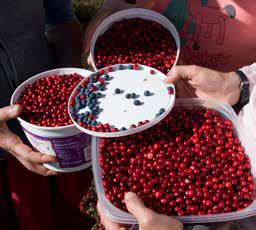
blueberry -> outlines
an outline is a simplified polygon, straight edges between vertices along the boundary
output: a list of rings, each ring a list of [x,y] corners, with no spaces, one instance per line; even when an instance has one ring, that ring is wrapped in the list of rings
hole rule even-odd
[[[131,97],[131,94],[129,93],[124,96],[128,99],[132,98]]]
[[[128,69],[131,70],[133,69],[133,65],[128,65]]]
[[[136,106],[141,105],[141,101],[139,100],[135,100],[134,102],[134,106],[135,104]]]
[[[81,122],[82,120],[80,117],[77,119],[77,123]]]
[[[88,90],[85,88],[83,88],[81,92],[84,94],[88,93]]]
[[[85,99],[83,100],[81,100],[81,105],[85,107],[86,107],[87,104]]]
[[[81,107],[79,103],[78,102],[75,106],[76,111],[79,111]]]
[[[88,119],[86,122],[87,125],[91,125],[91,120]]]
[[[97,111],[92,111],[91,113],[96,116],[97,115],[100,113]]]
[[[88,112],[87,110],[84,114],[84,117],[88,117],[90,114],[89,110]]]
[[[96,90],[99,90],[101,86],[100,84],[96,84],[95,86]]]
[[[146,96],[151,96],[151,92],[147,90],[144,92],[145,97]]]
[[[96,98],[96,94],[95,93],[91,93],[89,96],[89,98],[94,99]]]
[[[102,96],[102,95],[99,91],[96,95],[97,98],[101,98]]]
[[[119,130],[123,131],[128,130],[124,127],[123,127]]]
[[[102,91],[106,90],[106,89],[105,85],[102,85],[99,90]]]
[[[99,110],[99,106],[94,106],[92,109],[92,111],[98,111]]]
[[[160,116],[162,114],[157,113],[155,116],[156,118]]]
[[[78,114],[78,117],[82,118],[84,115],[82,114]]]
[[[90,102],[92,105],[96,105],[97,104],[97,100],[95,99],[91,99]]]
[[[122,91],[118,88],[116,88],[115,91],[116,94],[120,94],[121,92]]]
[[[109,80],[109,78],[110,78],[108,74],[105,74],[104,76],[104,80]]]
[[[86,123],[88,119],[88,117],[84,117],[83,120],[84,123]]]
[[[91,124],[92,126],[96,126],[97,125],[97,121],[96,120],[92,120]]]
[[[93,110],[94,106],[94,104],[89,104],[88,106],[90,110]]]
[[[92,77],[93,78],[90,77],[89,81],[90,83],[94,83],[95,81],[96,80]]]
[[[119,70],[123,70],[123,65],[118,65],[117,69]]]
[[[90,89],[93,84],[89,83],[88,83],[86,87],[88,89]]]
[[[164,107],[163,109],[162,107],[159,111],[159,113],[160,115],[164,113],[165,111]]]
[[[71,113],[74,113],[75,112],[75,108],[73,107],[71,107],[70,110]]]
[[[136,94],[134,93],[132,93],[131,96],[131,98],[136,98]]]

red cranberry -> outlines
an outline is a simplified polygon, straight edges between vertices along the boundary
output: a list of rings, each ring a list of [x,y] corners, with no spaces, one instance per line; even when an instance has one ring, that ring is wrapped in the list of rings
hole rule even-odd
[[[128,63],[142,64],[156,68],[166,74],[170,71],[176,59],[177,54],[175,41],[169,31],[161,25],[155,22],[138,18],[131,19],[126,19],[115,23],[102,35],[97,40],[95,48],[95,58],[96,66],[98,69],[115,64]],[[138,70],[138,65],[134,65],[133,68]],[[151,74],[154,74],[154,71],[150,71]]]
[[[123,198],[126,191],[133,191],[140,195],[147,206],[156,211],[168,215],[205,215],[238,211],[249,206],[254,199],[254,189],[253,178],[251,174],[249,161],[243,149],[232,128],[232,123],[223,119],[216,111],[200,109],[175,109],[163,121],[151,128],[140,133],[125,137],[110,139],[102,139],[99,148],[103,184],[106,196],[114,205],[127,212]],[[232,137],[232,145],[228,144]]]
[[[21,118],[31,123],[39,126],[52,127],[64,126],[72,124],[72,122],[68,115],[67,106],[68,100],[73,90],[79,82],[83,79],[80,75],[76,74],[72,74],[68,75],[54,75],[42,78],[37,80],[33,83],[26,86],[19,99],[16,103],[21,105],[23,109],[22,111]],[[73,97],[70,104],[74,106],[76,104]],[[81,99],[85,99],[83,94]]]

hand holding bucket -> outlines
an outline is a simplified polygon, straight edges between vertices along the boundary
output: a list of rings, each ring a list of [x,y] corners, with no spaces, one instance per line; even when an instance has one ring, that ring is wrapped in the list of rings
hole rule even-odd
[[[18,105],[8,106],[0,109],[0,147],[1,147],[12,154],[15,157],[29,170],[45,176],[57,175],[58,173],[48,169],[41,164],[55,162],[56,158],[52,156],[46,154],[42,154],[39,152],[35,152],[28,146],[23,143],[20,138],[9,130],[5,122],[12,119],[17,118],[20,114],[22,110],[21,106]]]

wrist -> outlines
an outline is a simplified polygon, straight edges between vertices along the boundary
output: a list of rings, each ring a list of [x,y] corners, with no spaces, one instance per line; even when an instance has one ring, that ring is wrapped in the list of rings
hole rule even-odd
[[[239,77],[236,72],[231,72],[229,73],[224,73],[222,88],[223,94],[226,99],[226,102],[231,105],[235,105],[239,100],[241,92],[241,81]]]
[[[244,106],[249,102],[250,98],[250,83],[247,77],[241,70],[237,70],[236,73],[239,78],[241,82],[240,86],[241,90],[241,91],[240,95],[239,100],[234,106],[234,108],[238,111],[240,111],[242,108]]]

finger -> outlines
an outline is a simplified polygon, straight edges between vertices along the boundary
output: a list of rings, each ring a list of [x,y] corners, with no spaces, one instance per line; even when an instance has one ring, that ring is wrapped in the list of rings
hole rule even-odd
[[[101,205],[100,207],[99,201],[97,205],[98,212],[100,216],[101,223],[105,228],[107,230],[123,230],[126,228],[121,228],[119,224],[112,221],[105,215],[103,211]]]
[[[197,97],[196,93],[196,89],[188,82],[186,81],[185,83],[183,80],[184,86],[184,88],[187,92],[190,98],[191,97]]]
[[[19,161],[30,171],[34,172],[43,176],[55,176],[60,175],[60,173],[55,171],[53,171],[49,169],[48,169],[41,164],[28,162],[21,158],[18,158]]]
[[[18,157],[22,158],[26,161],[32,162],[35,163],[41,163],[39,164],[55,162],[57,161],[56,157],[50,155],[44,154],[38,152],[34,152],[30,147],[22,143],[17,143],[19,144],[14,145],[12,149],[13,152],[17,154]]]
[[[183,81],[179,81],[175,83],[176,95],[177,98],[189,98],[190,96],[189,92],[185,89]]]
[[[87,60],[87,64],[91,67],[93,67],[92,63],[93,63],[90,55],[88,55]]]
[[[20,115],[22,108],[20,105],[13,105],[11,106],[7,106],[3,108],[0,109],[0,122],[4,122],[9,120],[12,119],[16,118]]]
[[[189,65],[185,66],[175,66],[172,71],[167,74],[169,78],[165,79],[165,82],[169,84],[173,84],[182,79],[183,80],[191,80],[191,79],[194,75],[196,70],[196,66],[192,65]]]
[[[143,220],[143,222],[149,213],[150,215],[152,211],[146,207],[145,206],[142,200],[136,194],[132,192],[128,192],[125,196],[125,203],[127,208],[130,213],[134,215],[139,222]]]
[[[32,171],[44,176],[56,176],[61,174],[61,173],[48,169],[42,165],[40,164],[33,164],[31,167],[31,171]]]

